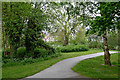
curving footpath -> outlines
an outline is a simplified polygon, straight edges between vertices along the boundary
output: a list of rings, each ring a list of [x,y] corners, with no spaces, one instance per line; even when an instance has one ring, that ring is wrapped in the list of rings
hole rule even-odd
[[[79,62],[83,60],[95,57],[99,56],[104,55],[104,52],[102,52],[98,53],[92,54],[80,56],[72,58],[70,58],[63,60],[59,62],[44,70],[34,75],[27,77],[25,78],[88,78],[83,76],[82,76],[75,72],[73,72],[71,68],[73,67]],[[117,53],[117,51],[110,51],[111,55],[113,53]]]

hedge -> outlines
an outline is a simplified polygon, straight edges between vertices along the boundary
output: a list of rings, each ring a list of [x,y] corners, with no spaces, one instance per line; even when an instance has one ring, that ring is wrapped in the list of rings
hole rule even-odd
[[[83,45],[67,45],[69,46],[65,46],[59,47],[59,48],[61,52],[77,52],[84,51],[88,51],[88,47]]]

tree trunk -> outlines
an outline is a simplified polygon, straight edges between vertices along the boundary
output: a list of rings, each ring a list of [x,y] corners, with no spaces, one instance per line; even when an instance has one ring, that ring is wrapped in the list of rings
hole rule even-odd
[[[68,44],[69,36],[65,35],[65,38],[63,46],[67,46]]]
[[[11,51],[12,53],[11,46],[11,42],[10,45],[10,57],[11,55]]]
[[[118,24],[118,49],[120,52],[120,41],[119,43],[120,39],[120,24]]]
[[[107,31],[105,29],[103,36],[103,41],[104,51],[104,55],[105,65],[110,65],[111,66],[110,58],[109,47],[108,49],[107,36]]]
[[[2,27],[2,36],[3,34],[2,38],[3,42],[2,44],[4,55],[5,57],[6,55],[5,49],[5,45],[4,34],[4,27]]]
[[[66,29],[64,32],[64,42],[63,46],[67,46],[68,45],[69,35],[68,36]]]

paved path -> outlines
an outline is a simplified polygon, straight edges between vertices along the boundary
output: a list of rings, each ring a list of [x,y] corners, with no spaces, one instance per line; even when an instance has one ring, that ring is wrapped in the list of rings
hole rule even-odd
[[[92,54],[80,56],[72,58],[69,58],[61,61],[46,69],[34,75],[27,77],[28,78],[88,78],[83,76],[82,76],[78,74],[75,72],[73,72],[71,68],[75,66],[76,64],[82,60],[95,57],[100,56],[105,54],[102,52],[98,53]],[[117,51],[110,51],[110,53],[117,53]]]

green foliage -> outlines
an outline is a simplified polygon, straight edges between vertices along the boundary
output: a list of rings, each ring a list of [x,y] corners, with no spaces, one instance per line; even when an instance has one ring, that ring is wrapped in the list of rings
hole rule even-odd
[[[58,54],[62,53],[61,52],[60,48],[58,46],[57,48],[53,48],[55,49],[55,53]]]
[[[49,60],[49,59],[61,56],[61,54],[51,54],[53,55],[48,55],[50,56],[36,58],[36,59],[31,57],[22,59],[20,58],[14,58],[13,60],[9,59],[3,59],[2,61],[2,65],[3,67],[8,66],[6,67],[11,66],[19,65],[23,64],[21,65],[31,64],[37,62],[44,61],[45,60]]]
[[[96,48],[103,49],[103,44],[99,42],[93,41],[92,41],[88,43],[88,47],[91,48]]]
[[[16,57],[19,58],[24,58],[26,55],[26,47],[19,47],[17,50],[17,52]]]
[[[97,10],[100,10],[100,15],[102,16],[96,16],[96,18],[92,21],[90,25],[90,29],[88,30],[90,34],[91,32],[92,34],[96,32],[99,34],[97,35],[102,35],[105,30],[109,31],[114,30],[117,28],[118,28],[118,22],[120,21],[116,20],[120,17],[118,15],[119,13],[118,12],[119,8],[118,4],[120,3],[118,2],[106,2],[102,3],[99,3],[99,6],[97,6]],[[115,16],[116,14],[117,16]]]
[[[24,65],[28,63],[31,63],[29,64],[34,63],[34,61],[31,57],[29,58],[23,58],[25,59],[20,62]]]
[[[46,46],[42,48],[38,47],[37,46],[34,50],[33,58],[44,57],[48,57],[50,55],[55,54],[59,54],[60,53],[59,50],[52,48],[51,47],[47,45],[47,48]],[[48,49],[45,49],[46,48]]]
[[[48,55],[48,51],[46,49],[40,48],[35,48],[34,51],[34,56],[32,57],[36,58],[40,57],[44,57]]]
[[[4,51],[2,51],[2,54],[3,58],[10,58],[10,48],[8,48]],[[4,53],[5,51],[5,55],[4,57]]]
[[[109,33],[107,37],[108,39],[108,43],[109,49],[118,49],[118,34],[115,30],[114,32]]]
[[[87,41],[85,35],[85,30],[84,29],[80,27],[79,29],[78,27],[78,29],[74,36],[70,35],[70,39],[69,43],[77,45],[82,44],[86,44]]]
[[[23,2],[19,3],[18,1],[18,3],[14,2],[3,2],[2,7],[2,18],[3,26],[5,30],[5,33],[9,39],[9,42],[11,46],[11,53],[13,56],[13,53],[16,53],[16,49],[20,46],[20,38],[22,33],[22,29],[24,28],[26,24],[25,25],[26,19],[28,16],[31,6],[29,3],[25,3]]]
[[[56,49],[55,51],[55,47],[54,49],[51,45],[49,45],[42,40],[40,39],[38,39],[37,43],[37,47],[40,47],[45,49],[49,51],[49,55],[50,54],[52,53],[50,52],[55,53]]]
[[[10,48],[8,48],[5,52],[8,54],[10,54]]]
[[[47,44],[55,48],[59,46],[62,46],[64,44],[62,42],[56,41],[50,41],[48,42],[47,43]]]
[[[47,29],[46,20],[46,16],[40,8],[37,2],[36,3],[20,2],[22,3],[17,2],[19,3],[13,2],[4,2],[2,6],[3,12],[2,17],[3,21],[4,33],[9,39],[8,38],[9,42],[8,40],[9,44],[10,47],[11,45],[11,55],[14,55],[10,57],[12,57],[16,56],[16,58],[32,57],[33,55],[34,48],[38,47],[40,43],[40,46],[41,46],[46,49],[49,49],[47,45],[41,40],[41,43],[39,42],[40,40],[37,40],[43,36],[41,36],[42,30],[43,30]],[[26,54],[23,49],[24,48],[17,49],[22,46],[25,46],[26,48]],[[34,4],[35,4],[35,6],[31,5]],[[49,53],[50,54],[51,54],[50,50]]]
[[[88,47],[83,45],[70,45],[66,46],[60,47],[58,48],[62,51],[60,52],[74,52],[87,51],[88,49]]]
[[[38,44],[38,42],[35,42],[38,41],[39,38],[43,36],[41,36],[42,30],[44,30],[46,26],[45,22],[46,24],[46,17],[43,13],[38,7],[37,9],[38,6],[35,7],[37,8],[32,8],[32,10],[30,12],[30,16],[28,16],[28,21],[27,26],[24,30],[25,38],[25,44],[27,52],[33,51],[34,49]]]

